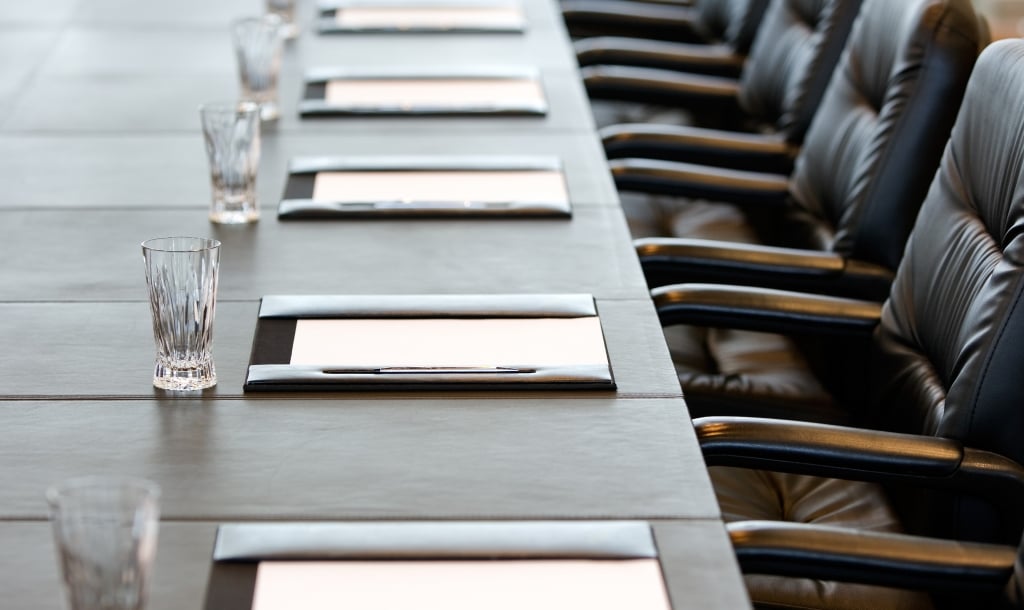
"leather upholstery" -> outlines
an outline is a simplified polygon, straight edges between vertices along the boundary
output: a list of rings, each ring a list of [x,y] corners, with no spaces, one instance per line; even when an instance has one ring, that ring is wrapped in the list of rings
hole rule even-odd
[[[816,228],[823,223],[837,228],[824,248],[843,252],[851,257],[895,268],[902,256],[903,244],[917,214],[916,202],[922,201],[949,134],[980,43],[976,17],[968,2],[903,3],[874,1],[862,14],[858,26],[862,34],[850,38],[846,58],[837,72],[805,146],[806,153],[799,157],[791,183],[794,202],[803,212],[817,217],[806,241],[811,242],[822,233]]]
[[[894,270],[899,262],[910,228],[938,165],[980,44],[976,17],[968,0],[917,0],[909,2],[867,1],[789,181],[789,204],[784,214],[742,214],[735,208],[703,203],[674,219],[677,226],[688,224],[689,236],[708,226],[710,220],[732,219],[716,228],[714,235],[755,235],[757,239],[786,247],[834,252],[848,261]],[[738,332],[713,331],[705,334],[690,332],[686,339],[669,338],[672,352],[703,351],[710,354],[731,354],[731,362],[713,362],[701,372],[690,367],[680,376],[685,391],[693,391],[689,404],[695,415],[757,413],[778,416],[788,415],[772,405],[804,404],[808,397],[821,395],[820,371],[814,371],[793,341]],[[779,287],[801,289],[753,267],[743,274],[744,263],[736,256],[732,275],[718,281],[775,282]],[[843,421],[830,403],[814,398],[824,406],[819,418],[802,409],[799,416],[824,421]],[[864,286],[864,298],[883,298],[887,277]],[[792,365],[778,383],[769,383],[772,361]],[[674,279],[708,282],[716,270]],[[711,342],[699,347],[674,343],[701,337]],[[860,290],[860,284],[849,283],[844,289]],[[833,292],[843,293],[841,280]]]
[[[767,2],[760,0],[698,0],[695,5],[701,21],[720,39],[740,54],[747,53],[753,41],[757,31]]]
[[[968,597],[960,607],[995,609],[1021,607],[1014,596],[1001,592],[1012,578],[1017,549],[1011,546],[956,542],[939,539],[896,534],[846,530],[832,527],[759,521],[729,525],[729,534],[743,570],[757,572],[764,568],[800,577],[842,574],[848,579],[866,584],[905,586],[910,581],[922,590],[938,592],[945,599],[949,594]],[[909,607],[905,602],[894,607]]]
[[[735,468],[715,467],[709,470],[725,520],[732,523],[759,520],[833,525],[855,523],[858,531],[896,533],[902,531],[899,519],[887,502],[882,488],[875,484]],[[923,610],[933,607],[927,595],[898,589],[801,578],[787,578],[749,573],[744,579],[757,608],[827,608],[831,610],[860,610],[874,604],[881,608],[898,608],[902,610]],[[786,498],[786,506],[780,508],[780,498]]]
[[[676,41],[691,44],[723,44],[742,54],[746,53],[752,42],[766,0],[698,0],[692,5],[659,4],[621,0],[563,0],[561,4],[563,18],[571,35],[577,37],[611,35],[620,35]]]
[[[861,4],[859,0],[788,0],[774,3],[765,15],[741,78],[740,102],[751,115],[764,118],[770,117],[776,131],[783,134],[789,142],[801,142],[820,103]]]
[[[611,99],[673,105],[694,110],[697,124],[755,131],[771,130],[781,134],[789,143],[801,142],[828,82],[862,0],[771,0],[765,12],[736,88],[735,110],[721,100],[707,97],[703,91],[713,83],[708,78],[667,70],[606,65],[594,65],[582,68],[584,83],[592,99]],[[723,86],[732,79],[717,79]]]
[[[1024,104],[1024,41],[1010,40],[990,45],[978,61],[941,164],[917,220],[857,382],[831,394],[837,402],[860,410],[870,425],[898,432],[950,440],[921,439],[925,452],[916,461],[918,472],[908,472],[914,436],[903,457],[872,460],[875,466],[851,465],[846,476],[893,481],[901,477],[909,483],[879,487],[808,476],[813,469],[806,461],[818,453],[835,467],[820,467],[825,474],[843,467],[843,458],[835,449],[811,450],[783,470],[800,474],[779,475],[724,468],[713,475],[727,519],[791,520],[875,531],[904,530],[915,534],[1016,545],[1021,540],[1021,509],[999,512],[992,505],[1011,497],[1019,504],[1024,486],[1024,408],[1024,376],[1019,373],[1024,357],[1024,177],[1024,115],[1018,111]],[[788,607],[903,607],[906,602],[888,598],[886,592],[763,578],[749,581],[753,597],[777,601],[781,591],[791,595]],[[958,491],[955,482],[965,467],[982,477],[998,469],[1012,470],[1013,493],[974,486],[970,492]],[[947,607],[964,607],[967,600],[943,595],[933,601]],[[984,452],[1004,465],[969,466]],[[848,448],[869,447],[881,456],[882,446],[870,441],[855,441]],[[885,468],[887,461],[897,464],[890,475],[870,475],[869,470]],[[720,435],[722,424],[712,419],[697,424]],[[801,443],[774,439],[773,452]],[[811,444],[821,445],[832,432],[822,428]],[[751,440],[751,455],[765,454],[764,444]],[[884,442],[900,448],[899,436],[887,435]],[[736,458],[720,463],[706,453],[709,463],[739,464]],[[785,456],[770,457],[773,464],[784,464]],[[880,435],[865,430],[852,436]],[[822,592],[834,592],[834,597],[821,599]],[[960,459],[952,453],[966,446]],[[912,481],[933,489],[927,492]],[[834,429],[837,438],[847,433]]]

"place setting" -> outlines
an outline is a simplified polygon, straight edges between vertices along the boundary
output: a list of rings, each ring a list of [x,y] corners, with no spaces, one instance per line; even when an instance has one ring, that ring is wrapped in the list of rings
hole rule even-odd
[[[364,0],[330,1],[321,3],[318,10],[317,29],[322,34],[369,33],[522,33],[526,27],[526,22],[522,7],[516,2],[460,0],[390,0],[369,2]]]

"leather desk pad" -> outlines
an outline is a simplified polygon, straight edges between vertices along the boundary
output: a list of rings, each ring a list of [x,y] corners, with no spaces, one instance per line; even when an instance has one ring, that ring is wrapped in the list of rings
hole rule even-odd
[[[296,391],[564,389],[615,389],[596,306],[591,295],[516,295],[266,296],[262,301],[244,390],[248,391]]]

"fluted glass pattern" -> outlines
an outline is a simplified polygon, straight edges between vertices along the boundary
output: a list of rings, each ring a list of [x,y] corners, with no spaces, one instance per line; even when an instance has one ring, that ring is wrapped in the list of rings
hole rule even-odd
[[[201,105],[200,114],[210,169],[212,192],[210,219],[215,222],[225,224],[238,224],[252,222],[258,219],[259,211],[256,184],[260,155],[260,126],[259,107],[253,102],[237,103],[213,103]]]
[[[71,610],[142,610],[145,605],[152,562],[156,552],[159,517],[159,488],[151,482],[141,479],[113,477],[83,477],[69,480],[49,489],[47,494],[58,558]]]
[[[296,0],[266,0],[266,13],[278,16],[281,20],[281,31],[284,38],[289,40],[297,37],[299,33],[299,29],[295,19]]]
[[[216,374],[211,351],[218,276],[220,242],[210,239],[187,237],[171,237],[149,240],[142,243],[156,349],[156,360],[153,383],[157,387],[169,390],[196,390],[216,385]]]
[[[233,38],[240,76],[243,100],[259,103],[261,110],[261,116],[264,120],[277,119],[280,114],[278,103],[278,78],[280,67],[284,33],[281,20],[276,14],[267,14],[262,17],[240,19],[234,22],[232,28]]]

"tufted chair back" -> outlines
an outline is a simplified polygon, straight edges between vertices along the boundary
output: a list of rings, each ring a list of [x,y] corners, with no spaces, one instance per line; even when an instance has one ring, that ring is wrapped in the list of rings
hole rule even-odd
[[[710,35],[709,39],[720,40],[734,49],[736,53],[747,54],[751,46],[767,4],[767,0],[698,0],[696,6],[700,21],[707,29]]]
[[[791,212],[786,218],[785,227],[803,227],[806,234],[788,237],[805,247],[835,251],[845,256],[895,269],[902,256],[904,245],[946,143],[979,48],[986,41],[969,0],[866,0],[807,137],[790,181]]]
[[[740,103],[748,113],[769,123],[791,143],[800,144],[820,102],[861,4],[861,0],[772,0],[764,14],[741,78]]]
[[[878,406],[877,420],[897,431],[931,434],[953,439],[1024,463],[1024,111],[1024,41],[1008,40],[989,45],[978,61],[945,153],[911,235],[875,335],[873,356],[868,361],[867,403]],[[1006,542],[1008,534],[984,506],[965,497],[918,498],[902,502],[903,522],[935,535]]]

